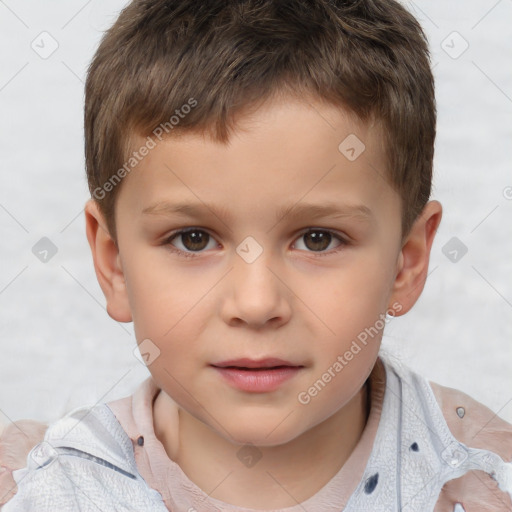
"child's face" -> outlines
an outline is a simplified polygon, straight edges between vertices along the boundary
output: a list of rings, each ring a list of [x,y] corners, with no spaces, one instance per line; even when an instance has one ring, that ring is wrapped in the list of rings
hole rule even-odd
[[[145,350],[161,352],[148,367],[159,386],[186,411],[222,435],[240,443],[275,445],[294,439],[340,410],[360,390],[378,355],[385,312],[398,300],[393,291],[401,259],[401,213],[399,197],[385,178],[385,163],[379,128],[355,124],[333,106],[288,100],[268,106],[245,119],[227,147],[192,133],[160,142],[126,178],[115,206],[121,276],[109,301],[109,313],[120,320],[133,318],[137,341],[152,340]],[[213,364],[240,358],[280,358],[303,368],[292,370],[288,378],[272,387],[239,388],[225,377]],[[363,153],[352,161],[339,150],[340,143],[353,133],[366,145]],[[282,210],[293,206],[297,212],[309,205],[310,213],[281,215]],[[194,227],[193,235],[170,238],[176,230]],[[171,212],[177,203],[188,205],[194,214]],[[340,211],[316,216],[313,209],[330,206]],[[311,236],[302,232],[308,228],[316,228]],[[263,386],[256,375],[256,386]]]

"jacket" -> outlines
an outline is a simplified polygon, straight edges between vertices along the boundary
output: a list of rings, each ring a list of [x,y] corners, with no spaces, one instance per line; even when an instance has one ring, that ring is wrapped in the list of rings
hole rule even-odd
[[[386,388],[378,430],[362,479],[347,503],[344,512],[389,511],[433,512],[443,485],[473,470],[483,471],[503,495],[503,503],[512,503],[512,462],[505,460],[492,450],[472,447],[457,440],[448,426],[432,388],[427,380],[407,368],[383,359],[386,370]],[[98,510],[121,511],[149,511],[164,512],[168,510],[159,492],[149,487],[139,473],[135,461],[132,442],[107,404],[100,404],[90,408],[78,408],[51,425],[46,432],[43,442],[36,445],[29,453],[26,467],[12,472],[19,491],[3,508],[3,512]],[[464,512],[464,504],[454,504],[453,512]],[[507,441],[512,448],[512,429]]]

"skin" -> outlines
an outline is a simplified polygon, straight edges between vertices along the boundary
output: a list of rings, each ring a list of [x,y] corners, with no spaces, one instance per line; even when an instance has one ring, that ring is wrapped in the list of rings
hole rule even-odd
[[[164,140],[123,180],[116,205],[117,242],[112,239],[96,203],[91,200],[86,207],[87,233],[98,279],[106,298],[109,316],[121,322],[133,321],[138,342],[149,339],[161,352],[148,368],[161,390],[154,403],[154,430],[169,455],[192,481],[212,497],[238,506],[263,509],[289,507],[305,500],[322,488],[342,467],[359,440],[368,416],[366,381],[377,359],[383,329],[307,404],[299,403],[298,394],[308,390],[364,330],[372,325],[394,305],[397,316],[408,312],[420,295],[426,279],[430,249],[443,212],[438,201],[429,202],[405,239],[401,235],[401,199],[387,180],[380,124],[363,124],[336,107],[313,99],[284,97],[270,101],[240,120],[227,146],[212,141],[207,135],[189,132]],[[249,394],[226,383],[211,363],[240,357],[279,357],[305,367],[273,392]],[[309,203],[320,205],[334,201],[345,212],[337,217],[277,216],[281,207]],[[210,211],[201,217],[184,217],[169,213],[160,204],[178,200],[224,208],[230,219],[222,220]],[[365,151],[352,162],[337,147],[351,133],[365,143]],[[250,235],[264,251],[250,264],[235,249]],[[252,468],[241,464],[236,452],[247,443],[262,456]],[[169,239],[177,229],[195,227],[204,235],[200,244],[185,236]],[[347,205],[364,205],[371,211],[369,218],[346,211]],[[316,228],[317,239],[303,235],[305,228]],[[190,259],[172,249],[195,254]],[[325,245],[318,241],[318,230],[324,235]]]

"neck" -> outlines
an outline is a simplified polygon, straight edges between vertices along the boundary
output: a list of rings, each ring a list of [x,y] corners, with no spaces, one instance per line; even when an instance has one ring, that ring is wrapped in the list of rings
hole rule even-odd
[[[343,466],[357,444],[365,427],[369,411],[369,389],[365,384],[354,397],[341,409],[327,419],[286,444],[267,447],[251,447],[240,453],[241,446],[233,444],[208,426],[183,410],[179,409],[178,435],[173,439],[169,437],[169,424],[166,420],[166,412],[172,409],[169,397],[163,392],[159,393],[154,405],[155,433],[164,446],[169,457],[177,463],[190,480],[211,497],[236,506],[259,509],[287,508],[308,499],[321,489]],[[252,466],[250,457],[259,457],[258,461]],[[247,463],[242,465],[240,457],[247,456]]]

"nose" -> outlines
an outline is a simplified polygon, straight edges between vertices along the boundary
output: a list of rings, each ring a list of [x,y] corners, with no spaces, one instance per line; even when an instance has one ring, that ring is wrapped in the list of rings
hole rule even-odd
[[[291,292],[285,284],[286,280],[279,266],[264,251],[253,261],[247,260],[237,254],[234,257],[234,266],[227,276],[226,287],[222,309],[222,315],[225,322],[233,326],[245,324],[250,327],[257,329],[270,325],[276,327],[288,322],[291,314],[290,297]]]

